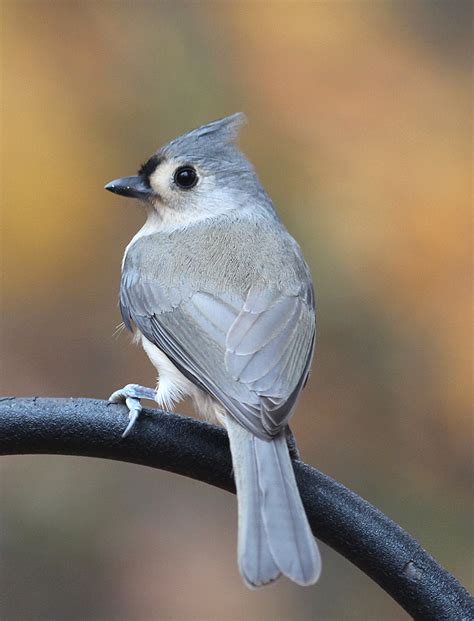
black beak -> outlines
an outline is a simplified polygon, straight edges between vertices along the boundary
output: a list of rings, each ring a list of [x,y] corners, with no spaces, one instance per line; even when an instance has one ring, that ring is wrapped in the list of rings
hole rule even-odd
[[[121,196],[137,198],[146,201],[151,197],[153,193],[149,185],[143,177],[139,175],[135,176],[131,176],[117,179],[110,182],[103,188]]]

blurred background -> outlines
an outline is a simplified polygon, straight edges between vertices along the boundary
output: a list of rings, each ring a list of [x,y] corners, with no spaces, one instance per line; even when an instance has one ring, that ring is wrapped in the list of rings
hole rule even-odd
[[[105,182],[130,173],[165,141],[202,123],[242,109],[250,118],[240,140],[290,231],[298,239],[312,269],[318,300],[318,340],[313,372],[293,424],[304,459],[362,495],[403,526],[468,587],[472,587],[470,360],[470,200],[471,196],[470,87],[471,3],[462,1],[308,2],[10,2],[2,1],[3,162],[2,305],[1,377],[3,394],[102,397],[129,382],[153,385],[154,371],[143,352],[130,344],[128,334],[113,335],[120,321],[117,300],[122,252],[145,216],[139,205],[103,191]],[[1,618],[10,620],[303,619],[406,619],[404,612],[372,581],[323,544],[324,571],[319,585],[305,590],[282,580],[263,591],[251,592],[243,586],[236,565],[236,505],[234,496],[175,475],[103,460],[41,456],[2,459]]]

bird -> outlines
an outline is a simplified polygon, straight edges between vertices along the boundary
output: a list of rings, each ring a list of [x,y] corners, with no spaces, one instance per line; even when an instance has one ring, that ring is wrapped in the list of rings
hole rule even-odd
[[[119,301],[123,322],[143,348],[158,373],[156,390],[133,383],[111,393],[110,402],[127,404],[130,419],[123,435],[127,437],[142,411],[141,399],[154,400],[162,409],[170,411],[184,398],[190,398],[198,415],[227,429],[238,501],[238,568],[246,586],[259,589],[283,575],[301,586],[313,585],[320,577],[321,559],[296,483],[291,458],[298,451],[289,424],[310,371],[315,341],[315,300],[311,274],[300,247],[286,229],[249,160],[236,143],[246,116],[238,112],[191,130],[165,144],[140,167],[138,174],[109,182],[104,189],[118,195],[138,199],[145,207],[146,221],[127,246],[123,257]]]

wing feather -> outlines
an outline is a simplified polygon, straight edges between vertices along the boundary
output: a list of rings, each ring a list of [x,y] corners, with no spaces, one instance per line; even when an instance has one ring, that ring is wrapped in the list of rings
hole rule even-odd
[[[271,287],[251,287],[245,298],[207,291],[168,287],[158,282],[144,279],[137,269],[125,269],[122,279],[120,306],[124,323],[130,328],[133,321],[146,337],[165,353],[183,374],[217,399],[241,424],[260,437],[267,438],[281,431],[287,423],[309,371],[314,341],[314,310],[311,286],[302,287],[300,291],[286,293]]]

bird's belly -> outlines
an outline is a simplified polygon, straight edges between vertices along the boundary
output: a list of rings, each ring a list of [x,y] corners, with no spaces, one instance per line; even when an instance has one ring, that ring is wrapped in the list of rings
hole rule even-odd
[[[159,348],[148,340],[145,336],[141,335],[142,346],[159,375],[156,396],[156,401],[162,409],[169,411],[173,411],[175,404],[189,396],[191,397],[196,411],[200,416],[211,422],[222,424],[223,409],[213,398],[191,382],[183,374]]]

